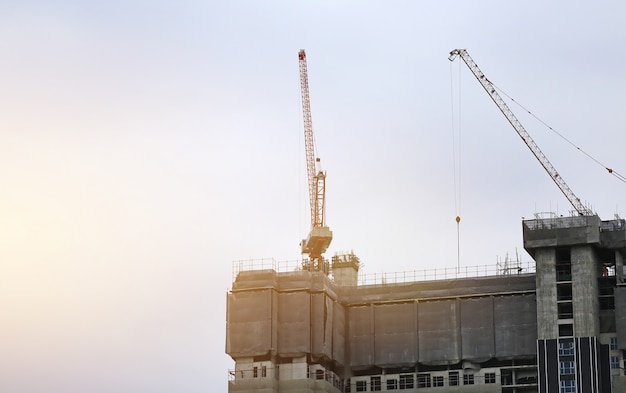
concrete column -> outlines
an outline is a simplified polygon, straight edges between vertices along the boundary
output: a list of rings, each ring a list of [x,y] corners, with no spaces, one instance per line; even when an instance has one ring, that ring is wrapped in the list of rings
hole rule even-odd
[[[599,321],[598,278],[601,273],[601,267],[593,248],[591,245],[585,245],[572,247],[571,252],[572,274],[572,294],[573,298],[574,332],[575,336],[582,337],[590,337],[599,335]]]
[[[333,273],[333,278],[334,282],[341,286],[358,286],[358,271],[354,267],[350,266],[341,266],[339,267],[333,267],[332,271]]]
[[[538,339],[551,339],[558,338],[558,319],[557,298],[556,275],[556,252],[554,248],[542,248],[536,249],[534,258],[536,263],[536,288],[537,310],[537,319]]]
[[[617,281],[619,283],[624,283],[624,264],[621,252],[619,250],[615,250],[615,269]]]

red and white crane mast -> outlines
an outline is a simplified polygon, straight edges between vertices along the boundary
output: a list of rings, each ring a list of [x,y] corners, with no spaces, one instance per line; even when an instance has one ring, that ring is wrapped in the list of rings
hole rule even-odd
[[[298,52],[300,76],[303,117],[306,160],[310,204],[311,224],[311,230],[307,238],[301,242],[302,254],[308,255],[311,267],[317,270],[323,270],[328,273],[327,269],[322,256],[329,246],[332,239],[332,233],[325,222],[325,211],[326,173],[320,168],[320,160],[315,154],[315,144],[311,113],[306,54],[304,50]]]
[[[479,82],[513,127],[518,134],[553,180],[580,216],[596,215],[595,213],[583,204],[565,182],[516,117],[505,102],[497,92],[494,86],[486,77],[465,49],[456,49],[450,52],[449,60],[454,61],[458,56],[462,59]]]

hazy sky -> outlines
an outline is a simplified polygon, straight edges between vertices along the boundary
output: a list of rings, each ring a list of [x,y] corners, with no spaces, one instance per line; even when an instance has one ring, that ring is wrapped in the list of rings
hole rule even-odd
[[[517,251],[529,261],[522,247],[521,219],[546,210],[568,215],[569,204],[464,65],[447,61],[449,50],[466,47],[489,79],[562,134],[613,169],[626,173],[626,50],[625,3],[621,1],[588,2],[392,1],[130,1],[0,1],[0,349],[0,391],[9,393],[226,392],[230,359],[225,353],[225,296],[231,285],[232,261],[252,258],[299,259],[299,240],[307,234],[309,222],[297,52],[307,50],[314,127],[319,156],[327,172],[327,220],[335,236],[328,253],[353,249],[370,273],[457,266],[456,213],[461,213],[461,265],[491,264]],[[514,106],[512,108],[573,191],[605,219],[626,213],[625,185]],[[453,162],[461,165],[456,199]]]

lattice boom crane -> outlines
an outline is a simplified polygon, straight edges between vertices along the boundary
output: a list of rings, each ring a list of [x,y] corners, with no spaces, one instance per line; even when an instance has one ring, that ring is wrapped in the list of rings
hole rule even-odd
[[[458,56],[462,59],[482,86],[492,99],[531,151],[577,212],[582,216],[595,215],[595,213],[583,204],[580,200],[569,187],[531,137],[520,122],[497,92],[494,86],[485,76],[473,60],[465,49],[456,49],[450,52],[449,60],[454,61]]]
[[[306,56],[304,49],[298,52],[299,64],[303,117],[306,160],[309,192],[311,221],[311,230],[307,238],[301,242],[302,254],[308,255],[313,267],[319,269],[324,266],[322,254],[326,251],[332,240],[332,232],[325,224],[325,212],[326,172],[321,170],[320,159],[315,156],[315,145],[311,113]]]

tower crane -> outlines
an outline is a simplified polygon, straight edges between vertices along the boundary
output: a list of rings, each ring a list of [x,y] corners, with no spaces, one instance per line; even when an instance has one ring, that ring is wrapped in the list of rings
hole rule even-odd
[[[580,200],[569,187],[531,137],[520,122],[497,92],[494,86],[486,77],[465,49],[456,49],[451,51],[448,59],[453,62],[458,56],[463,60],[470,70],[522,139],[568,200],[579,215],[584,216],[596,215],[595,213],[583,204]]]
[[[308,237],[301,242],[302,253],[310,258],[302,265],[313,270],[321,270],[328,275],[328,264],[324,261],[323,254],[331,243],[332,237],[332,232],[326,224],[325,217],[326,172],[321,169],[320,159],[315,154],[315,144],[311,114],[306,54],[304,50],[298,52],[304,128],[304,135],[310,207],[311,229]]]

